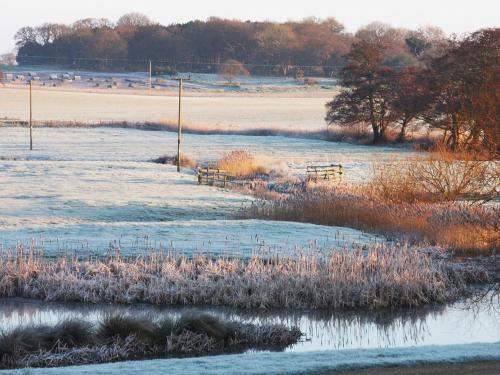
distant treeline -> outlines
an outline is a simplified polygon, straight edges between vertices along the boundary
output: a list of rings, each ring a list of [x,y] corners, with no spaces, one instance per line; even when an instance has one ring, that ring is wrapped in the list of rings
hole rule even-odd
[[[14,35],[18,49],[17,62],[22,65],[39,64],[102,70],[147,70],[152,59],[155,72],[172,73],[182,71],[216,73],[219,66],[228,60],[241,62],[253,74],[289,76],[335,76],[346,64],[345,56],[353,44],[361,40],[374,41],[383,41],[385,48],[384,57],[386,65],[394,67],[405,67],[414,65],[418,59],[437,48],[445,36],[441,29],[429,27],[417,30],[394,28],[384,23],[372,23],[358,30],[355,34],[347,33],[343,25],[334,18],[319,19],[308,18],[298,22],[277,23],[230,20],[216,18],[166,26],[154,23],[143,15],[135,13],[124,15],[115,24],[106,19],[86,19],[78,21],[71,25],[57,24],[46,24],[36,27],[23,27]]]

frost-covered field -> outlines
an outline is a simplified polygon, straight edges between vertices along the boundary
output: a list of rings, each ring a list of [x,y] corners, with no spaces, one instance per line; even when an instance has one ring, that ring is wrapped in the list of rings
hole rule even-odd
[[[5,72],[12,75],[13,81],[5,79],[4,81],[16,85],[26,84],[26,80],[32,74],[38,78],[34,84],[50,86],[55,85],[59,87],[84,89],[89,88],[95,88],[97,83],[104,90],[110,85],[115,89],[125,89],[129,91],[140,89],[149,89],[149,79],[148,66],[144,65],[145,72],[104,72],[63,70],[51,67],[37,66],[25,66],[5,67]],[[335,78],[314,77],[315,85],[307,85],[304,81],[288,77],[254,76],[237,76],[230,85],[227,80],[216,74],[194,73],[182,73],[182,76],[191,78],[183,85],[187,91],[200,92],[213,92],[222,93],[227,92],[240,93],[303,92],[335,90],[337,82]],[[156,91],[177,89],[178,82],[167,75],[153,76],[152,83]],[[80,77],[75,81],[74,76]]]
[[[34,130],[35,148],[31,153],[26,146],[27,128],[0,128],[0,243],[4,248],[34,240],[50,254],[60,251],[103,252],[110,247],[119,248],[125,253],[146,251],[150,248],[190,252],[206,252],[248,255],[255,250],[269,250],[288,251],[296,248],[318,250],[383,241],[379,237],[348,228],[333,228],[308,224],[233,220],[239,209],[251,203],[252,198],[223,189],[197,185],[193,171],[186,170],[179,176],[174,167],[155,164],[148,161],[163,154],[174,155],[176,147],[176,135],[172,133],[119,129],[54,129],[42,128]],[[368,178],[371,160],[401,156],[401,151],[388,148],[374,148],[331,143],[323,141],[276,137],[259,137],[216,135],[186,135],[184,139],[184,153],[206,160],[219,157],[226,149],[243,148],[268,159],[274,168],[285,170],[292,174],[300,174],[307,163],[340,162],[345,165],[347,178],[352,180]]]
[[[186,96],[183,101],[183,117],[186,123],[202,125],[207,124],[213,127],[217,126],[234,129],[256,128],[263,127],[283,130],[306,131],[325,130],[325,105],[331,96],[313,97],[241,96]],[[173,120],[177,119],[178,102],[176,96],[150,96],[142,92],[137,95],[124,95],[108,93],[87,93],[79,91],[54,91],[35,87],[33,93],[33,120],[38,121],[51,120],[81,121],[85,122],[114,121],[143,122],[148,121]],[[4,116],[26,120],[29,118],[28,95],[27,89],[0,89],[0,118]]]
[[[5,249],[19,243],[37,242],[50,255],[63,251],[75,251],[83,255],[119,248],[124,254],[134,254],[153,249],[173,250],[186,253],[203,252],[247,256],[254,251],[316,251],[384,241],[379,237],[348,228],[327,227],[308,224],[235,219],[239,210],[252,202],[252,198],[224,189],[197,185],[194,172],[186,169],[179,175],[172,167],[149,162],[160,155],[175,155],[177,138],[175,133],[120,129],[67,129],[34,128],[34,151],[28,151],[28,130],[21,128],[0,128],[0,246]],[[500,334],[497,323],[498,316],[454,306],[450,309],[426,313],[421,317],[410,314],[389,319],[387,314],[376,317],[313,315],[303,312],[281,314],[276,312],[256,316],[227,310],[210,310],[216,314],[235,317],[244,321],[281,322],[288,325],[298,325],[310,341],[303,341],[283,353],[266,352],[196,358],[145,361],[67,368],[3,372],[10,374],[60,374],[159,373],[256,374],[306,373],[380,365],[400,365],[424,362],[457,362],[475,360],[500,360]],[[340,163],[344,165],[347,181],[360,182],[370,178],[372,163],[398,159],[410,155],[406,150],[387,147],[358,146],[310,139],[224,135],[198,135],[186,134],[183,145],[184,154],[203,161],[219,158],[223,153],[235,149],[246,149],[271,167],[287,174],[301,176],[307,164]],[[79,307],[75,310],[58,310],[49,304],[42,308],[27,306],[21,311],[0,304],[0,327],[4,329],[23,323],[51,322],[70,316],[96,317],[107,309]],[[120,308],[132,314],[146,309],[143,305]]]

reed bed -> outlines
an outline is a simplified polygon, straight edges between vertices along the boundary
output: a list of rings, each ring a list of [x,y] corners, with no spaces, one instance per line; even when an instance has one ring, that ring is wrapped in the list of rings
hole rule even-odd
[[[241,351],[251,348],[281,350],[298,341],[302,335],[300,330],[279,325],[263,325],[245,324],[233,321],[225,321],[210,315],[185,315],[175,320],[168,318],[136,317],[119,315],[105,317],[103,321],[96,324],[81,320],[67,320],[53,326],[42,325],[18,327],[9,332],[5,332],[0,335],[0,368],[39,367],[52,367],[68,365],[99,363],[136,359],[157,358],[171,356],[195,356],[207,354]]]
[[[277,255],[266,257],[256,255],[249,259],[213,258],[198,256],[191,258],[175,255],[154,253],[128,260],[115,255],[102,259],[80,259],[68,257],[49,259],[33,250],[18,247],[15,251],[2,253],[0,257],[0,297],[23,297],[54,301],[73,301],[95,303],[103,302],[129,304],[142,302],[160,305],[209,305],[245,308],[288,308],[333,309],[404,307],[414,307],[432,303],[443,303],[457,299],[468,292],[470,282],[487,282],[487,274],[483,271],[452,264],[440,258],[434,253],[402,246],[376,245],[366,249],[350,250],[334,250],[328,255],[299,255],[295,257],[285,257]]]
[[[393,239],[420,245],[440,246],[460,255],[495,254],[500,247],[500,211],[498,206],[473,206],[458,202],[398,202],[386,199],[373,191],[370,187],[345,185],[329,186],[310,187],[301,186],[286,194],[280,194],[273,199],[256,203],[241,215],[246,218],[263,218],[273,220],[303,222],[324,225],[349,227],[385,235]],[[259,190],[258,196],[264,196]]]

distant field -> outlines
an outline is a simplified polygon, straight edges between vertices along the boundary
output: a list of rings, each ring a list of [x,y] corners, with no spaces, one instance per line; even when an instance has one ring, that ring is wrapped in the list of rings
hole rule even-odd
[[[240,95],[228,96],[217,95],[211,96],[204,95],[200,96],[189,96],[184,99],[183,118],[188,123],[238,129],[253,128],[275,128],[281,130],[299,130],[316,131],[325,129],[325,104],[328,99],[326,95],[322,97],[302,97],[270,95],[260,96],[254,95],[244,96]],[[171,121],[177,118],[178,101],[175,96],[142,95],[127,95],[91,92],[63,91],[35,87],[33,94],[33,117],[35,121],[83,121],[87,122],[110,121],[120,121],[137,122],[166,120]],[[29,119],[28,90],[17,88],[2,88],[0,92],[0,117],[10,117],[25,120]]]

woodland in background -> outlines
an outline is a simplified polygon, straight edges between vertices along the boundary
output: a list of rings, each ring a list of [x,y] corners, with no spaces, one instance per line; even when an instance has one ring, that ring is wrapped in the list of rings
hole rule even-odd
[[[413,66],[424,55],[432,54],[446,37],[440,29],[429,27],[414,31],[392,27],[382,23],[372,23],[358,30],[354,35],[346,32],[343,24],[333,18],[321,19],[307,18],[299,22],[276,23],[272,22],[256,22],[211,18],[206,21],[196,21],[165,26],[153,22],[141,14],[133,13],[122,16],[116,24],[106,19],[86,19],[78,21],[71,25],[55,24],[46,24],[36,27],[22,27],[15,36],[18,49],[17,61],[22,65],[55,65],[79,68],[110,70],[145,70],[151,59],[154,64],[153,69],[158,73],[173,73],[180,71],[215,73],[220,65],[230,60],[241,62],[251,74],[290,76],[335,76],[346,63],[344,55],[348,53],[352,44],[361,40],[369,41],[382,39],[386,45],[384,60],[388,66],[397,67]]]
[[[409,129],[417,127],[439,131],[442,138],[438,143],[443,143],[451,150],[478,150],[489,157],[499,158],[500,148],[500,28],[484,29],[465,36],[448,38],[439,28],[428,27],[413,31],[375,22],[361,28],[354,34],[347,33],[343,25],[334,18],[321,19],[307,18],[299,22],[252,22],[216,18],[166,26],[154,23],[144,15],[132,13],[121,17],[116,24],[104,19],[83,19],[71,25],[48,24],[20,29],[15,37],[18,49],[17,60],[20,65],[54,65],[77,69],[146,71],[149,67],[149,60],[153,60],[153,74],[173,74],[179,72],[195,72],[218,73],[231,83],[234,76],[248,74],[287,76],[302,79],[306,76],[326,76],[337,77],[342,88],[340,94],[327,104],[327,122],[345,128],[365,126],[372,130],[374,143],[385,142],[397,132],[399,141],[405,141]]]

